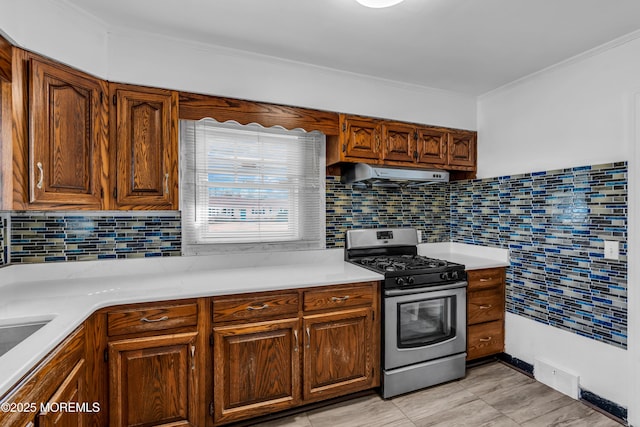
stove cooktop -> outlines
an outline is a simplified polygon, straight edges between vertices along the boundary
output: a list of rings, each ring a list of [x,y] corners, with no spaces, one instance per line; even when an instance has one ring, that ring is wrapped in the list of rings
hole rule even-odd
[[[396,272],[403,271],[415,273],[415,270],[423,270],[426,272],[433,272],[438,271],[450,265],[447,261],[416,255],[396,255],[394,256],[367,256],[355,259],[352,261],[358,264],[369,267],[383,273],[386,272]]]

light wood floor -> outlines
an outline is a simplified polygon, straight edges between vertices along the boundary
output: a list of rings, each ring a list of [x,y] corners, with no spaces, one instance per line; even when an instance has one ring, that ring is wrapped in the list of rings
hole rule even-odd
[[[376,395],[367,396],[300,414],[256,425],[263,427],[289,426],[294,427],[378,427],[424,427],[428,426],[449,427],[461,426],[494,427],[511,427],[515,426],[532,427],[562,426],[615,427],[622,425],[579,402],[558,392],[499,362],[468,369],[464,379],[433,387],[385,401]]]

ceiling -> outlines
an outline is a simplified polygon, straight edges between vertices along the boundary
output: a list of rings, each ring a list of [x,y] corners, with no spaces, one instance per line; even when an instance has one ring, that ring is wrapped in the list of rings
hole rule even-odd
[[[479,95],[625,35],[640,29],[640,0],[409,0],[388,9],[368,9],[350,0],[57,0],[83,10],[104,22],[111,30],[134,29],[220,46],[391,80],[474,95]]]

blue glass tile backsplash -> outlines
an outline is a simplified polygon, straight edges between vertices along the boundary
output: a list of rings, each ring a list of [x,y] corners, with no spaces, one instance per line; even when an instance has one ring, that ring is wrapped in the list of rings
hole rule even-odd
[[[11,241],[11,264],[30,263],[146,257],[181,255],[181,221],[179,213],[175,212],[168,215],[100,214],[67,214],[33,213],[13,213],[11,217],[10,237]]]
[[[451,241],[505,248],[510,250],[511,265],[507,271],[507,311],[593,339],[624,348],[627,343],[627,162],[614,163],[479,180],[456,182],[450,185],[451,205]],[[603,258],[604,240],[618,241],[620,249],[620,260],[610,260]]]
[[[423,241],[431,243],[449,241],[450,237],[449,184],[436,183],[424,186],[407,189],[392,189],[379,187],[364,189],[340,183],[340,177],[328,176],[326,180],[326,248],[344,247],[345,231],[350,228],[385,227],[413,227],[422,231]]]
[[[328,248],[344,247],[344,232],[349,228],[410,226],[421,230],[424,242],[443,242],[450,241],[510,249],[511,266],[507,270],[507,310],[511,313],[625,349],[627,342],[627,162],[620,162],[511,176],[431,185],[409,189],[361,189],[340,183],[339,177],[326,177],[326,243]],[[6,225],[0,228],[0,264],[67,261],[181,255],[181,220],[179,212],[142,213],[112,212],[77,213],[3,212],[0,217]],[[606,260],[603,256],[604,240],[618,241],[620,246],[620,261]]]

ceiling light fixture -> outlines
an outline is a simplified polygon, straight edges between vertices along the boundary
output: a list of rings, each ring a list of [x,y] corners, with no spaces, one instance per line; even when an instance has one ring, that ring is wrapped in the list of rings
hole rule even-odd
[[[371,8],[384,8],[388,7],[393,6],[400,3],[405,0],[355,0],[359,3],[364,6]]]

